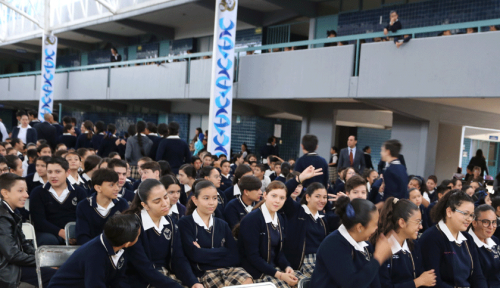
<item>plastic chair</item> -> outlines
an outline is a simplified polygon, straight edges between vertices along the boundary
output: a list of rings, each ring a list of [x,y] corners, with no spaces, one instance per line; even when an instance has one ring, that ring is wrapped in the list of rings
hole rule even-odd
[[[240,288],[238,287],[245,288],[276,288],[275,284],[274,284],[271,282],[266,282],[262,283],[257,283],[244,285],[228,286],[222,288]]]
[[[43,287],[42,283],[41,272],[41,267],[58,267],[62,266],[67,259],[80,247],[78,246],[46,246],[44,245],[37,249],[35,254],[36,264],[36,269],[39,287]]]
[[[37,249],[37,245],[36,238],[35,230],[32,224],[28,223],[23,223],[22,226],[22,230],[24,235],[27,240],[32,240],[34,248]]]
[[[76,239],[76,232],[75,230],[76,226],[76,222],[68,222],[65,226],[65,234],[66,238],[65,240],[66,246],[69,246],[69,239]]]
[[[304,278],[299,281],[298,288],[309,288],[310,280],[310,278]]]

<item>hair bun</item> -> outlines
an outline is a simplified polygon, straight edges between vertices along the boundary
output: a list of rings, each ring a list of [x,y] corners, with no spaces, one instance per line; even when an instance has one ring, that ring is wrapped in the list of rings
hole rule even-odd
[[[351,203],[349,203],[346,208],[346,215],[349,219],[353,219],[356,216],[355,211]]]

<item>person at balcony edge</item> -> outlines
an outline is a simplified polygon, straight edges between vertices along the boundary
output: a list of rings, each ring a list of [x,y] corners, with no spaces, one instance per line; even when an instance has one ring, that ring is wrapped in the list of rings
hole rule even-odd
[[[419,231],[422,226],[423,217],[417,205],[406,199],[400,199],[392,197],[387,199],[380,213],[378,228],[376,232],[372,235],[370,241],[374,246],[380,233],[387,235],[394,232],[389,239],[391,245],[392,257],[381,266],[379,272],[381,287],[433,287],[436,283],[436,277],[434,270],[424,271],[420,246],[417,240]]]
[[[200,283],[207,287],[216,288],[233,285],[251,284],[253,281],[252,276],[243,269],[239,267],[240,261],[236,242],[227,223],[213,215],[218,203],[216,187],[210,181],[202,180],[195,184],[194,191],[191,196],[187,207],[187,216],[180,218],[178,225],[183,246],[183,250],[191,266],[192,271],[198,279]]]
[[[337,37],[337,34],[335,30],[329,30],[325,33],[327,34],[327,38],[333,38]],[[330,47],[337,46],[337,42],[333,42],[331,43],[326,43],[325,42],[324,47]]]
[[[37,135],[37,131],[29,125],[29,120],[27,115],[23,114],[21,117],[21,125],[13,128],[11,138],[17,138],[21,139],[24,144],[32,143],[36,143],[38,139]]]
[[[452,190],[444,195],[437,203],[431,213],[434,222],[438,224],[430,228],[423,234],[419,240],[421,246],[424,268],[426,270],[434,270],[436,275],[436,287],[488,287],[479,261],[478,252],[473,239],[468,233],[464,233],[475,219],[474,208],[474,204],[472,198],[462,191]]]
[[[77,137],[77,141],[75,147],[75,149],[84,148],[92,148],[92,141],[91,143],[94,133],[94,127],[93,123],[89,120],[86,120],[82,125],[82,133],[81,135]]]
[[[82,288],[85,287],[102,287],[125,288],[129,287],[125,274],[127,258],[125,251],[137,242],[141,231],[138,219],[133,215],[114,215],[105,223],[103,233],[96,237],[79,248],[73,253],[57,271],[50,281],[49,288],[68,287]]]
[[[298,159],[295,165],[294,171],[301,173],[310,166],[317,168],[322,168],[323,173],[312,178],[304,181],[303,185],[305,189],[310,184],[314,182],[318,182],[322,184],[327,188],[329,187],[328,165],[325,159],[320,156],[315,152],[318,147],[318,139],[316,135],[307,134],[302,137],[301,146],[304,155]]]
[[[170,165],[174,174],[178,174],[180,167],[184,164],[189,164],[191,160],[191,154],[188,143],[179,137],[179,132],[180,126],[178,122],[172,121],[168,125],[169,136],[161,140],[156,153],[156,161],[162,160],[166,160]]]
[[[381,287],[379,277],[380,266],[392,255],[391,247],[385,235],[381,234],[377,240],[375,248],[368,242],[369,238],[377,229],[379,213],[375,205],[368,200],[360,199],[349,199],[349,197],[342,196],[338,198],[336,202],[335,213],[340,217],[342,225],[335,231],[326,237],[318,249],[315,269],[311,278],[310,286],[317,288],[355,287],[359,288],[376,287]]]
[[[0,287],[12,288],[19,287],[21,281],[23,282],[38,286],[35,256],[35,249],[29,240],[26,239],[22,229],[22,219],[17,210],[23,208],[28,197],[26,181],[20,176],[10,173],[5,173],[0,175],[0,247],[1,245],[0,254]],[[41,274],[44,287],[46,288],[55,270],[44,266],[41,270]]]
[[[494,236],[496,230],[498,225],[498,219],[495,212],[495,209],[491,206],[483,204],[475,208],[474,215],[475,213],[475,219],[472,223],[472,225],[468,232],[472,237],[477,248],[482,271],[484,276],[485,277],[489,287],[500,287],[500,258],[499,256],[500,242],[498,238]]]
[[[76,219],[76,212],[77,204],[87,197],[85,190],[77,186],[71,185],[67,178],[69,175],[69,163],[64,158],[53,157],[47,164],[48,183],[33,190],[30,196],[30,211],[36,232],[38,246],[47,245],[59,245],[64,244],[66,236],[65,231],[65,225],[69,222],[74,222]]]
[[[388,35],[389,31],[394,33],[401,29],[402,29],[402,25],[398,18],[398,13],[394,10],[393,9],[390,13],[390,22],[384,29],[384,35]],[[408,43],[411,39],[411,35],[404,35],[403,37],[399,36],[394,37],[394,43],[395,43],[397,48],[398,48],[405,43]]]
[[[226,201],[228,202],[236,198],[242,194],[242,191],[238,185],[239,180],[244,176],[252,176],[254,175],[253,170],[250,166],[242,164],[237,167],[234,173],[233,179],[232,182],[233,185],[226,189],[223,193],[225,196]]]
[[[118,54],[117,49],[114,47],[113,47],[109,50],[111,50],[110,62],[121,62],[122,60],[122,58],[120,54]]]
[[[119,177],[115,171],[108,169],[100,169],[93,173],[91,182],[96,193],[82,201],[77,205],[76,214],[76,235],[77,245],[83,245],[102,233],[104,225],[109,218],[115,214],[119,214],[129,208],[127,201],[123,198],[117,196],[120,189],[118,185]]]
[[[383,176],[385,187],[383,198],[383,201],[390,197],[394,197],[400,199],[408,199],[409,197],[407,187],[408,176],[405,168],[398,159],[399,153],[402,147],[401,143],[397,140],[389,140],[384,142],[381,148],[381,160],[389,164],[388,165],[383,174]],[[383,204],[383,202],[379,202],[376,206],[381,207]]]
[[[125,153],[125,157],[126,161],[130,164],[131,173],[131,177],[135,179],[139,179],[140,177],[139,171],[138,162],[141,158],[148,156],[153,143],[144,133],[146,128],[146,123],[143,121],[138,121],[135,126],[136,134],[127,138],[126,148]]]

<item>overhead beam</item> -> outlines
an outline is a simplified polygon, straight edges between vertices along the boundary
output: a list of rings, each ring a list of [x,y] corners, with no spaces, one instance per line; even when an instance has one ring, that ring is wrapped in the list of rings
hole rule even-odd
[[[14,5],[10,3],[5,0],[0,0],[0,4],[2,4],[6,6],[14,11],[23,17],[37,25],[39,28],[44,29],[37,20],[23,11],[19,9]]]
[[[172,27],[149,23],[147,22],[129,19],[122,19],[124,20],[120,20],[116,21],[116,22],[129,27],[132,28],[146,32],[151,33],[165,37],[168,39],[174,39],[175,33],[175,29]]]
[[[116,7],[114,7],[109,3],[108,3],[104,0],[94,0],[100,4],[113,14],[115,15],[116,13]]]
[[[59,36],[58,40],[58,44],[76,49],[84,51],[89,51],[94,50],[94,45],[90,43],[80,41],[72,40],[61,38]]]
[[[42,48],[42,46],[30,44],[22,43],[16,43],[12,45],[21,48],[30,50],[34,50],[40,52]]]
[[[27,52],[28,53],[21,53],[14,51],[16,50],[1,49],[0,47],[0,54],[6,55],[8,56],[17,58],[21,60],[28,60],[32,61],[37,59],[36,54]]]
[[[317,3],[309,2],[311,1],[297,0],[265,0],[265,1],[281,7],[285,9],[291,10],[296,12],[303,16],[310,17],[308,18],[313,18],[318,16],[318,12],[317,14],[318,8]]]
[[[81,28],[83,29],[80,29],[74,30],[74,32],[91,37],[99,39],[103,41],[115,43],[119,45],[124,45],[122,46],[128,45],[128,37],[122,36],[117,35],[108,33],[100,32]]]
[[[257,27],[262,26],[262,24],[264,17],[265,16],[263,12],[258,11],[244,7],[240,6],[238,6],[237,16],[237,20]],[[199,0],[195,3],[198,5],[204,7],[213,11],[215,10],[216,3],[215,0]]]

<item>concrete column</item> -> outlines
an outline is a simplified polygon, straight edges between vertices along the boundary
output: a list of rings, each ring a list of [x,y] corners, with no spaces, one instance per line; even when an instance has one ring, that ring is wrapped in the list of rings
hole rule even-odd
[[[461,154],[460,154],[462,143],[461,144],[462,126],[441,123],[439,126],[437,141],[437,152],[435,155],[435,174],[440,182],[445,179],[451,179],[451,177],[456,170],[459,164]]]

